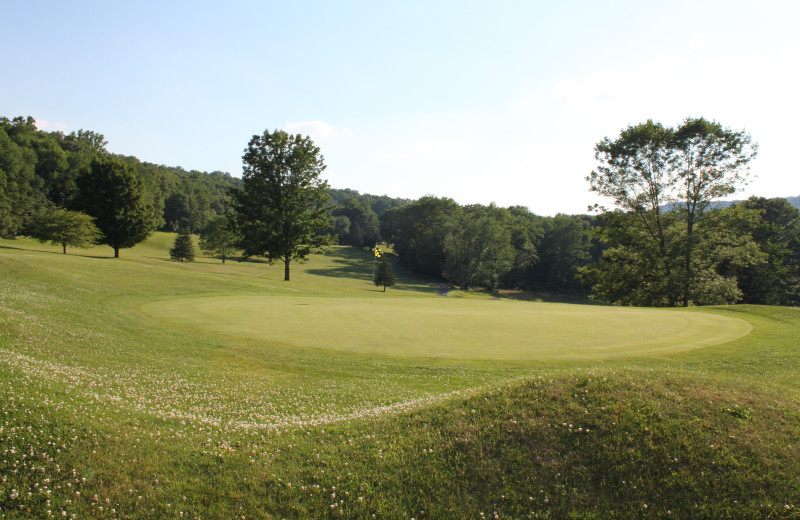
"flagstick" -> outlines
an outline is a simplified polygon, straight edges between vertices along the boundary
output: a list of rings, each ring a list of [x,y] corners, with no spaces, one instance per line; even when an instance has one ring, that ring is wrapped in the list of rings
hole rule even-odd
[[[376,262],[377,255],[375,253],[375,249],[377,249],[377,242],[375,248],[373,251],[373,267],[372,274],[370,282],[374,283],[375,266]],[[374,291],[370,291],[370,303],[371,305],[372,301]]]

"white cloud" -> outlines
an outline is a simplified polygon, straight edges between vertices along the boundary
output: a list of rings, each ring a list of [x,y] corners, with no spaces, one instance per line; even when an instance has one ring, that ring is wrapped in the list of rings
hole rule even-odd
[[[332,126],[320,120],[312,120],[314,121],[290,122],[286,123],[283,127],[284,130],[292,134],[301,134],[310,136],[315,139],[323,137],[329,137],[335,135],[336,132]]]
[[[57,122],[51,122],[46,120],[40,119],[36,119],[35,122],[37,129],[45,131],[58,131],[65,132],[69,130],[69,126],[63,123]]]

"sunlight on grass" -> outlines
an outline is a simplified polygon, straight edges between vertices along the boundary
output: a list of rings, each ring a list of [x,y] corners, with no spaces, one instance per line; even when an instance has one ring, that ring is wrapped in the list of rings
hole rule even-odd
[[[663,311],[496,300],[479,293],[439,298],[436,282],[398,270],[400,285],[384,294],[370,282],[371,254],[340,247],[294,267],[292,283],[282,282],[282,266],[202,258],[190,264],[167,260],[174,235],[159,233],[115,260],[109,247],[60,254],[59,249],[22,239],[0,243],[0,518],[204,518],[640,518],[645,511],[658,518],[796,518],[800,489],[798,439],[800,419],[800,310],[750,306]]]
[[[232,296],[225,297],[186,298],[147,303],[140,308],[145,312],[183,326],[231,335],[306,347],[325,348],[391,356],[521,360],[583,359],[643,355],[693,349],[733,340],[750,332],[751,326],[743,320],[711,314],[645,309],[506,301],[435,299],[394,299],[382,297],[372,299]]]

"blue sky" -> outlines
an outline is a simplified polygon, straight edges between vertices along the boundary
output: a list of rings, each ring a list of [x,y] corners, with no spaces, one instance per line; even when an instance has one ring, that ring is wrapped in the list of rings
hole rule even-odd
[[[207,171],[220,170],[240,176],[242,153],[252,135],[279,128],[312,136],[329,165],[324,175],[332,186],[414,199],[426,194],[452,197],[459,202],[527,206],[537,214],[582,213],[590,203],[604,202],[589,191],[585,178],[595,166],[593,146],[605,136],[617,136],[622,128],[650,119],[675,126],[688,116],[712,118],[731,128],[748,130],[761,147],[752,167],[754,179],[741,195],[800,196],[800,171],[796,156],[800,107],[800,1],[686,1],[458,2],[454,1],[352,2],[57,2],[0,0],[0,28],[5,44],[1,60],[0,116],[31,115],[46,130],[90,129],[104,134],[112,152],[135,156],[145,161]]]

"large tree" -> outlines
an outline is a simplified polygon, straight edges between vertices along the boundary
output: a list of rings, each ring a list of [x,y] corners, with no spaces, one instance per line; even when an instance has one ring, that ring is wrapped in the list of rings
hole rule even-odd
[[[686,305],[703,302],[704,281],[700,276],[702,268],[696,262],[703,233],[699,229],[713,200],[734,193],[748,177],[748,164],[755,156],[757,147],[746,132],[723,128],[719,123],[689,118],[675,129],[650,121],[623,130],[617,140],[606,138],[595,147],[599,167],[588,177],[592,190],[612,199],[618,207],[634,216],[641,228],[640,240],[629,247],[642,247],[665,283],[659,288],[660,293],[651,297],[651,301],[662,300],[665,305]],[[675,212],[674,216],[667,217],[667,212]]]
[[[248,256],[266,255],[271,261],[280,260],[284,262],[285,280],[290,281],[290,263],[294,260],[302,260],[319,247],[330,243],[330,237],[323,232],[329,228],[328,184],[320,177],[325,168],[322,154],[309,137],[288,134],[283,129],[252,136],[243,158],[243,190],[233,192],[236,225],[241,236],[244,254]]]
[[[464,290],[476,285],[495,288],[501,276],[510,270],[514,263],[515,250],[511,242],[511,226],[508,212],[493,205],[488,206],[472,205],[464,208],[459,221],[446,236],[444,242],[445,261],[443,271],[444,277]]]
[[[92,246],[103,236],[95,225],[92,217],[83,213],[66,210],[62,208],[54,208],[37,214],[32,217],[28,227],[28,235],[43,243],[48,241],[55,245],[61,245],[63,249],[63,254],[67,254],[67,246],[82,248],[87,248]]]
[[[402,264],[410,270],[440,277],[445,260],[444,247],[445,238],[458,221],[463,210],[453,199],[425,196],[407,205],[390,209],[382,214],[380,232],[382,238],[393,245],[393,249]]]
[[[134,172],[127,164],[114,157],[101,157],[94,160],[89,171],[77,179],[78,193],[74,200],[74,207],[85,212],[95,218],[95,223],[103,235],[100,243],[108,245],[114,249],[114,257],[118,258],[120,249],[129,248],[145,240],[155,228],[156,220],[153,208],[146,200],[143,185]]]

